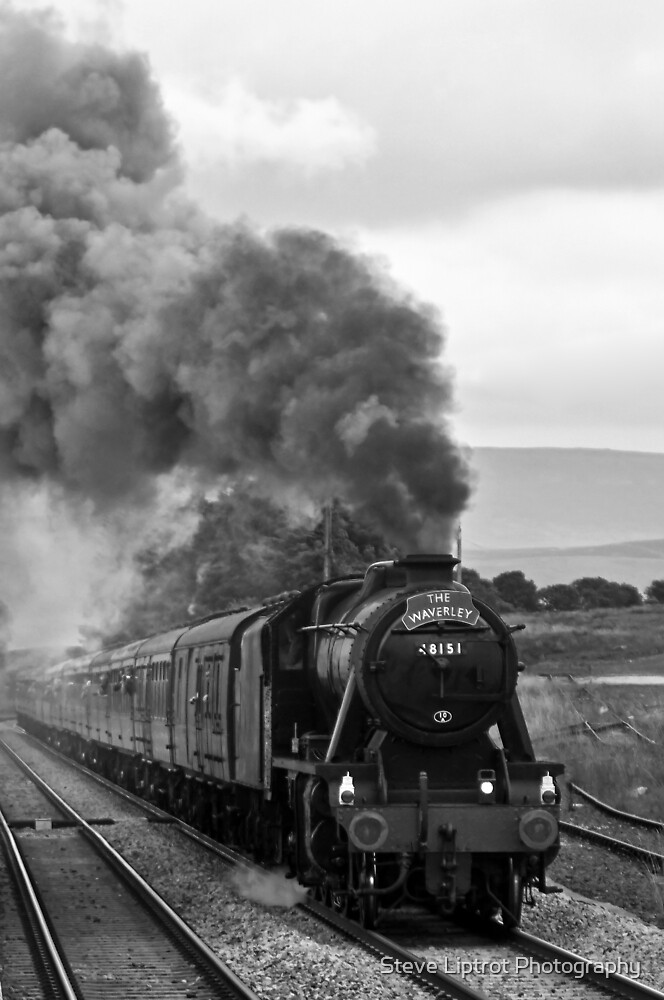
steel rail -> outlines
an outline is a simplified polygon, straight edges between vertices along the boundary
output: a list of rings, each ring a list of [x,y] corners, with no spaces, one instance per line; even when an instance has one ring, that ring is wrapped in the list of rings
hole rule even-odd
[[[103,787],[141,809],[155,822],[166,823],[179,823],[179,819],[154,804],[122,787],[108,778],[91,769],[22,728],[17,726],[15,730],[35,746],[96,782]]]
[[[545,941],[519,929],[506,930],[501,924],[467,921],[472,931],[494,942],[503,942],[507,947],[518,946],[521,952],[546,961],[568,965],[575,971],[580,962],[584,968],[584,978],[610,995],[622,997],[626,1000],[664,1000],[664,993],[616,972],[594,970],[598,966],[605,966],[604,961],[589,959]],[[406,962],[423,964],[423,958],[376,932],[367,930],[347,918],[312,900],[307,900],[301,907],[307,911],[312,912],[371,951]],[[465,992],[451,994],[469,997],[479,997],[484,995],[442,972],[431,973],[424,969],[412,977],[426,988]],[[560,969],[559,974],[574,980],[578,978],[576,971],[568,972]]]
[[[0,830],[12,872],[20,894],[33,935],[35,945],[45,969],[46,975],[54,980],[55,989],[64,1000],[80,1000],[68,974],[56,943],[50,931],[46,917],[38,900],[32,881],[23,861],[15,838],[1,810],[0,811]]]
[[[426,967],[428,963],[426,959],[373,930],[369,930],[344,915],[336,913],[323,904],[312,899],[308,899],[299,904],[300,908],[329,924],[375,955],[406,963],[413,968],[412,972],[399,972],[439,997],[454,998],[461,1000],[488,1000],[487,994],[471,987],[448,974],[440,971],[430,972]]]
[[[600,987],[628,1000],[663,1000],[664,996],[662,992],[616,972],[596,972],[594,966],[605,964],[599,961],[590,960],[545,941],[519,929],[512,929],[509,933],[509,938],[525,951],[529,951],[534,955],[550,960],[558,960],[565,963],[583,963],[585,967],[584,977]]]
[[[600,811],[616,818],[632,824],[662,831],[664,831],[664,822],[637,815],[620,810],[597,798],[586,790],[572,782],[568,782],[568,787],[586,801]]]
[[[257,995],[249,989],[189,926],[119,853],[51,788],[13,749],[0,738],[0,746],[57,806],[76,823],[82,833],[101,855],[115,870],[176,939],[184,942],[187,948],[199,961],[203,961],[211,973],[225,982],[235,995],[243,1000],[258,1000]]]
[[[372,954],[397,959],[402,963],[412,963],[413,972],[399,972],[440,997],[462,1000],[487,1000],[485,994],[440,971],[434,973],[426,971],[426,960],[373,930],[364,929],[356,922],[310,897],[298,905],[300,909],[325,922],[362,946]],[[664,993],[614,972],[595,973],[593,967],[604,964],[598,960],[588,959],[542,940],[519,929],[505,930],[501,924],[496,923],[473,925],[473,929],[494,940],[499,939],[528,950],[534,955],[547,960],[568,963],[583,963],[587,978],[606,991],[629,1000],[664,1000]],[[265,869],[233,849],[223,845],[178,819],[100,776],[49,747],[50,752],[114,790],[122,792],[123,797],[140,807],[148,808],[156,819],[167,818],[186,836],[213,852],[228,864],[238,865],[265,873]],[[572,834],[582,836],[593,832],[574,825],[561,822],[561,827]],[[596,833],[593,838],[604,845],[607,840],[617,851],[623,843]],[[642,854],[650,858],[653,854],[625,843],[624,847],[638,856]],[[664,856],[654,855],[664,861]],[[42,747],[41,741],[34,740]]]
[[[489,1000],[487,995],[442,972],[431,973],[426,971],[426,960],[376,933],[310,899],[298,904],[301,910],[320,920],[324,921],[355,941],[375,956],[384,956],[403,963],[412,963],[413,972],[399,970],[399,973],[444,1000]],[[149,813],[157,821],[167,820],[184,835],[218,856],[229,865],[238,866],[265,874],[265,869],[233,849],[221,844],[177,818],[169,814],[91,771],[33,737],[30,738],[41,748],[48,749],[50,753],[88,776],[92,777],[111,790],[122,793],[122,797]],[[119,861],[124,864],[124,860],[118,855]]]
[[[562,831],[570,835],[596,844],[614,852],[640,860],[651,866],[652,870],[664,870],[664,855],[609,836],[598,831],[560,820],[559,826]]]

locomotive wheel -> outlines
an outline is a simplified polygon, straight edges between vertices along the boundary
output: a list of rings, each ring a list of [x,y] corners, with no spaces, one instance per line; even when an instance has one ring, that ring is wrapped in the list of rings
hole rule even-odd
[[[375,854],[364,853],[360,855],[355,855],[357,876],[356,881],[357,890],[372,889],[376,888],[377,882]],[[358,918],[361,925],[369,930],[374,928],[378,917],[378,898],[374,895],[359,895],[357,898]]]
[[[501,896],[502,903],[501,908],[501,913],[503,924],[506,928],[510,929],[518,926],[521,920],[524,884],[521,873],[510,858],[506,866],[505,883],[505,889]]]

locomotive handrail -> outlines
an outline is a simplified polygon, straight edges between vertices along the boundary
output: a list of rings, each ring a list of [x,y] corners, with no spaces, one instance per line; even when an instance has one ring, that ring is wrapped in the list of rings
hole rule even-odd
[[[363,631],[367,631],[365,627],[358,622],[337,622],[333,623],[318,624],[309,626],[303,626],[297,629],[297,632],[314,632],[321,631],[330,632],[334,629],[338,629],[345,634],[348,630]]]

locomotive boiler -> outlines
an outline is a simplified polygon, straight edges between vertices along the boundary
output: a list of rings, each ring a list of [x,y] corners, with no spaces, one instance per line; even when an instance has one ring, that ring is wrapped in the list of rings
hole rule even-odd
[[[487,916],[499,914],[507,926],[519,923],[523,896],[530,886],[546,892],[546,868],[558,851],[559,763],[536,760],[516,693],[519,664],[511,626],[453,578],[456,560],[450,555],[416,555],[370,565],[365,575],[325,581],[304,591],[281,594],[259,607],[216,616],[119,648],[56,666],[48,676],[23,678],[19,690],[18,721],[122,783],[199,825],[222,840],[245,847],[269,863],[288,862],[291,874],[334,907],[356,915],[366,925],[375,923],[381,907],[416,898],[447,914],[462,910]]]

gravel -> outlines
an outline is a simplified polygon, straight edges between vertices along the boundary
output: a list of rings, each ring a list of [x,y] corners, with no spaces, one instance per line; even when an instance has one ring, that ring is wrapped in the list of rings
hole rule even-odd
[[[282,998],[389,997],[424,997],[424,993],[395,975],[382,975],[375,960],[295,907],[299,889],[278,875],[253,880],[244,879],[202,848],[174,834],[173,828],[150,825],[104,789],[90,786],[81,792],[80,777],[63,778],[62,765],[46,760],[37,750],[29,751],[41,760],[39,771],[59,788],[68,785],[67,798],[81,797],[86,815],[111,815],[120,821],[101,831],[220,956],[261,998]],[[524,908],[523,929],[597,962],[624,961],[640,962],[639,981],[664,991],[664,945],[661,882],[640,870],[635,863],[586,844],[564,838],[561,853],[550,869],[550,880],[566,886],[563,893],[544,897],[535,892],[536,908]],[[16,733],[11,740],[27,746]]]
[[[566,890],[562,894],[538,898],[536,908],[525,912],[522,922],[523,930],[576,953],[584,958],[605,964],[610,962],[636,963],[638,982],[664,991],[664,939],[661,929],[654,925],[645,923],[637,917],[613,904],[603,904]]]
[[[87,820],[109,818],[143,818],[145,814],[140,808],[123,799],[111,790],[106,789],[95,780],[52,758],[47,752],[34,745],[20,733],[2,724],[0,728],[0,736],[13,749],[41,776],[45,779],[70,806]],[[2,791],[4,800],[12,802],[16,811],[22,808],[26,819],[31,817],[30,809],[34,800],[33,785],[24,773],[9,761],[3,768]],[[41,816],[48,815],[48,811],[43,809],[36,815]]]
[[[664,928],[664,881],[661,875],[648,870],[644,862],[621,855],[563,834],[560,854],[549,870],[550,878],[555,882],[596,901],[619,906],[639,917],[645,922],[660,928]]]
[[[640,826],[633,822],[614,817],[601,811],[588,803],[577,801],[569,813],[564,818],[572,824],[591,829],[634,845],[664,855],[664,831],[648,827]]]
[[[103,834],[143,875],[230,967],[263,998],[332,998],[380,996],[391,998],[424,997],[424,993],[398,977],[381,975],[377,961],[294,906],[304,893],[280,874],[244,875],[239,869],[229,869],[221,860],[163,827],[137,828],[137,823],[117,824]]]
[[[1,734],[70,805],[85,816],[114,817],[114,825],[99,828],[102,834],[234,971],[245,982],[262,998],[278,1000],[330,1000],[336,998],[381,996],[395,1000],[422,1000],[429,995],[400,976],[380,974],[378,962],[361,949],[295,907],[306,892],[280,874],[244,875],[169,827],[147,823],[140,811],[115,795],[32,746],[21,734],[0,725]]]

